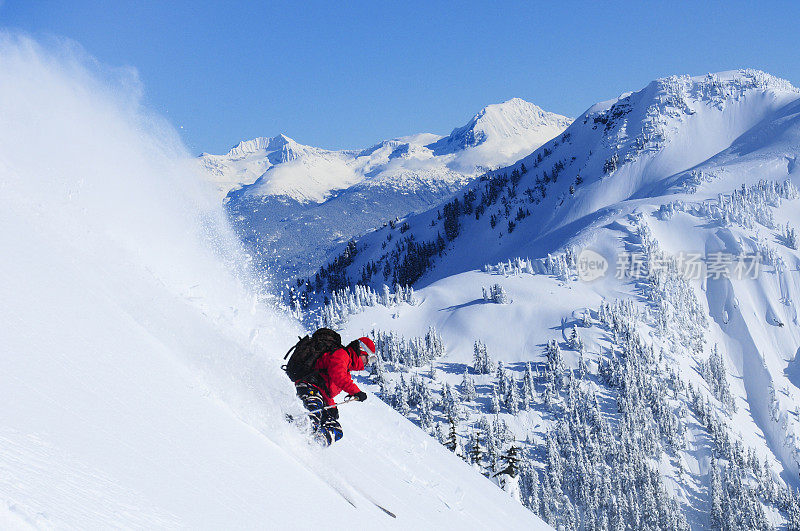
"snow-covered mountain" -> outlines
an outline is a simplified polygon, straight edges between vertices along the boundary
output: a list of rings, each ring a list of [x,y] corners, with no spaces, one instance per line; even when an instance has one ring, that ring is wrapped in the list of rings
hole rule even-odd
[[[413,236],[417,242],[434,241],[440,234],[448,245],[446,260],[436,260],[412,281],[426,283],[448,274],[481,267],[518,255],[538,256],[586,238],[586,227],[601,222],[613,212],[627,212],[642,199],[656,197],[654,202],[672,200],[671,194],[693,179],[692,169],[728,148],[746,132],[756,136],[763,121],[778,120],[800,93],[787,82],[758,71],[747,70],[696,77],[674,77],[657,80],[638,92],[624,94],[617,99],[593,105],[560,135],[509,167],[489,172],[456,196],[460,201],[438,205],[429,211],[400,221],[414,229],[404,237]],[[359,257],[346,273],[353,282],[362,277],[362,266],[369,261],[384,263],[388,256],[395,272],[403,253],[389,255],[383,241],[391,241],[394,227],[385,227],[359,240]],[[375,283],[391,282],[393,277],[375,277]]]
[[[272,138],[261,137],[241,142],[224,155],[202,154],[199,160],[223,195],[241,187],[248,187],[248,196],[281,196],[301,202],[322,202],[335,192],[364,181],[373,183],[394,182],[396,186],[414,189],[417,185],[414,176],[425,180],[462,181],[464,176],[470,176],[514,162],[564,130],[572,122],[568,118],[545,111],[533,104],[517,97],[505,102],[487,106],[462,127],[456,128],[446,137],[426,133],[386,140],[365,149],[332,151],[300,144],[283,134]]]
[[[332,151],[300,144],[282,134],[272,138],[261,137],[241,142],[224,155],[202,154],[199,160],[224,197],[232,190],[259,183],[252,191],[252,195],[283,196],[302,202],[321,202],[334,190],[348,187],[362,180],[347,163],[352,160],[354,153],[346,151]],[[264,177],[268,171],[270,176]]]
[[[519,98],[514,98],[501,104],[489,105],[482,110],[464,126],[453,130],[451,134],[427,146],[437,156],[451,154],[456,156],[452,167],[459,168],[466,173],[471,173],[480,168],[495,168],[517,160],[560,133],[571,123],[570,119],[545,111],[533,104]]]
[[[522,447],[521,501],[552,524],[630,528],[758,528],[800,525],[800,506],[794,490],[800,485],[800,385],[796,368],[800,342],[797,308],[800,265],[796,229],[800,224],[797,161],[800,150],[800,91],[785,81],[759,71],[745,70],[659,79],[638,91],[592,106],[560,135],[509,167],[489,173],[431,211],[410,216],[355,241],[304,286],[291,294],[295,301],[313,300],[312,291],[358,282],[373,287],[327,294],[331,301],[317,317],[350,333],[371,332],[384,339],[385,364],[375,381],[385,400],[433,434],[452,418],[467,460],[476,446],[483,454],[478,465],[496,472],[499,455],[515,444]],[[424,346],[431,325],[440,335],[445,354]],[[396,297],[382,284],[413,284],[417,292]],[[485,355],[506,365],[484,374]]]
[[[284,419],[284,414],[301,410],[292,385],[279,368],[281,357],[300,331],[299,325],[267,304],[250,283],[243,252],[211,190],[199,189],[195,164],[172,132],[142,108],[127,82],[109,86],[106,75],[93,75],[94,63],[65,51],[46,52],[28,38],[0,35],[0,200],[0,241],[4,250],[0,262],[0,396],[5,406],[0,413],[0,524],[3,529],[141,528],[146,529],[236,529],[329,527],[335,521],[357,528],[488,528],[500,521],[517,528],[545,526],[537,519],[376,398],[342,411],[345,438],[328,450],[319,449]]]
[[[199,160],[222,194],[226,195],[226,205],[237,228],[261,267],[276,270],[278,279],[295,274],[308,274],[321,265],[333,247],[399,216],[427,209],[450,195],[479,174],[513,162],[563,131],[571,121],[565,117],[544,111],[531,103],[517,98],[486,107],[463,127],[457,128],[448,137],[420,134],[383,141],[366,149],[331,151],[302,145],[283,135],[242,142],[225,155],[202,155]]]

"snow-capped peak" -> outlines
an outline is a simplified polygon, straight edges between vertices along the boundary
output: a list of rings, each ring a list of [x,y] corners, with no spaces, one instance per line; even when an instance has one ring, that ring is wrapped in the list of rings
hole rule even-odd
[[[519,98],[513,98],[502,103],[489,105],[485,107],[464,126],[453,130],[450,135],[428,146],[438,155],[480,146],[487,142],[496,143],[517,137],[527,137],[533,135],[541,135],[543,131],[554,129],[562,130],[568,126],[572,120],[563,116],[545,111],[532,103]]]
[[[249,155],[260,152],[291,151],[298,151],[290,149],[294,147],[302,148],[307,147],[300,144],[283,133],[273,137],[259,137],[249,140],[241,141],[226,154],[227,157],[240,157]]]

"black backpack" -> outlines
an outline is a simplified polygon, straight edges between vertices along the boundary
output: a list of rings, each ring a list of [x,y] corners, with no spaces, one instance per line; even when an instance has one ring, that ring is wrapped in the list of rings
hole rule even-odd
[[[323,383],[318,371],[315,367],[316,362],[323,354],[334,351],[340,348],[344,348],[341,342],[341,336],[333,330],[326,328],[320,328],[311,335],[307,335],[299,339],[298,343],[291,348],[284,357],[284,361],[289,358],[286,364],[281,367],[293,382],[300,380],[309,381],[316,384]]]

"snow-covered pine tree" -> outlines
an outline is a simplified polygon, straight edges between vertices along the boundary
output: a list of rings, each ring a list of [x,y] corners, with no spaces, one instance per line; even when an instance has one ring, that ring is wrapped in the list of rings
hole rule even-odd
[[[521,500],[524,506],[536,513],[539,511],[539,488],[538,473],[530,461],[526,459],[521,461],[520,466],[520,480],[519,484],[520,490]]]
[[[488,302],[492,302],[498,304],[508,304],[510,300],[507,293],[500,283],[496,283],[491,286],[488,289],[484,287],[482,291],[483,295],[483,299]]]
[[[585,378],[589,370],[584,355],[582,348],[579,354],[578,371],[578,378],[582,380]]]
[[[483,358],[482,354],[481,345],[480,341],[475,341],[474,344],[473,354],[474,352],[473,361],[473,369],[476,374],[484,374]]]
[[[798,240],[795,228],[790,227],[789,223],[787,222],[784,232],[784,240],[787,246],[792,249],[798,249]]]
[[[493,364],[486,348],[486,345],[479,340],[475,340],[474,347],[473,368],[476,374],[490,374],[492,371]]]
[[[433,358],[438,358],[444,355],[445,351],[443,341],[437,330],[434,326],[430,326],[425,337],[425,343],[430,356]]]
[[[576,325],[573,325],[570,332],[569,337],[569,344],[570,348],[579,352],[583,352],[583,343],[579,335]]]
[[[520,399],[518,386],[516,381],[513,377],[509,377],[509,380],[506,384],[505,404],[506,408],[510,414],[515,415],[519,412]]]
[[[429,363],[428,375],[431,381],[435,382],[437,379],[437,371],[433,360],[431,359]]]
[[[506,385],[507,381],[506,372],[502,360],[497,361],[497,370],[495,376],[497,381],[498,391],[501,396],[504,396],[506,392]]]
[[[520,489],[519,466],[519,447],[512,445],[501,455],[501,470],[495,474],[498,478],[501,487],[513,498],[522,503],[522,498]]]
[[[458,419],[460,414],[458,399],[456,393],[453,392],[449,383],[445,383],[443,390],[442,405],[445,416]]]
[[[431,391],[426,382],[423,381],[418,405],[420,424],[422,427],[427,429],[433,422],[434,418],[433,411],[433,399]]]
[[[383,362],[382,357],[378,356],[374,363],[371,364],[369,369],[371,381],[381,386],[381,389],[383,389],[386,382],[386,377],[385,375]]]
[[[403,416],[409,416],[410,408],[408,397],[409,391],[404,377],[401,375],[400,381],[396,388],[396,393],[393,401],[395,409]]]
[[[482,344],[482,353],[483,359],[482,363],[484,368],[485,374],[490,374],[494,367],[494,363],[488,352],[488,350],[485,344]]]
[[[494,414],[500,414],[500,400],[496,384],[492,383],[491,386],[491,395],[490,408],[490,412]]]
[[[554,369],[559,368],[563,362],[561,351],[557,341],[553,339],[547,342],[546,351],[546,356],[549,366]]]
[[[478,431],[483,434],[485,463],[484,474],[491,477],[495,473],[497,464],[500,454],[499,444],[492,428],[492,425],[487,416],[482,415],[478,422]]]
[[[459,445],[457,431],[457,424],[455,418],[451,416],[448,417],[449,431],[446,440],[444,444],[450,451],[459,455]]]
[[[535,400],[535,394],[534,379],[530,363],[526,361],[526,370],[523,379],[523,388],[522,401],[523,409],[527,410],[531,408]]]
[[[434,430],[434,434],[438,442],[443,445],[446,443],[446,437],[442,428],[442,424],[440,422],[436,422]]]
[[[463,400],[469,402],[473,402],[477,400],[477,393],[474,382],[471,376],[466,368],[465,368],[460,389]]]
[[[480,431],[472,431],[472,433],[469,445],[469,460],[472,465],[480,470],[482,466],[482,462],[483,454],[482,450],[481,445]]]
[[[731,393],[724,361],[716,343],[712,349],[709,359],[701,363],[701,374],[708,383],[711,388],[712,394],[726,407],[735,413],[736,409],[734,398]]]
[[[385,283],[382,287],[381,304],[386,307],[390,307],[392,299],[389,287]]]

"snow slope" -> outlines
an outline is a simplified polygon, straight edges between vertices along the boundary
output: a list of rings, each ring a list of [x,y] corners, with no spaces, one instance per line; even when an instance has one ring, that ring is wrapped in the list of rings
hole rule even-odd
[[[380,294],[382,284],[411,279],[417,289],[415,305],[337,306],[333,313],[347,332],[394,331],[406,337],[422,337],[432,323],[442,335],[448,353],[437,365],[444,381],[455,387],[472,359],[474,341],[483,341],[494,357],[521,371],[519,364],[530,360],[543,367],[548,340],[561,344],[567,368],[578,369],[578,352],[568,340],[571,327],[577,325],[592,372],[590,388],[609,401],[616,396],[599,375],[600,364],[613,362],[626,347],[618,339],[621,332],[599,319],[601,301],[622,301],[613,322],[634,328],[643,342],[662,354],[654,378],[666,389],[683,434],[680,448],[665,446],[667,458],[653,462],[693,529],[710,526],[713,457],[724,461],[726,445],[715,438],[720,432],[767,462],[768,474],[784,488],[797,489],[800,466],[797,361],[800,339],[796,305],[800,263],[795,232],[799,223],[796,162],[800,147],[800,92],[787,82],[758,71],[745,70],[694,77],[674,77],[657,80],[642,89],[593,106],[560,135],[514,165],[495,172],[428,212],[399,220],[408,230],[386,227],[357,240],[351,263],[340,269],[329,263],[325,275],[367,280]],[[664,273],[637,280],[614,277],[621,254],[662,251],[673,265],[695,251],[709,262],[715,253],[758,255],[764,268],[756,278],[691,278],[685,283]],[[517,429],[517,439],[536,438],[559,421],[548,405],[535,414],[504,415]],[[577,281],[576,256],[583,249],[593,250],[608,260],[607,276],[593,282]],[[703,372],[715,346],[721,351],[732,400],[725,403]],[[765,519],[772,526],[786,525],[790,506],[763,496]],[[487,391],[462,422],[462,436],[468,436],[479,413],[489,414]],[[485,302],[480,291],[497,283],[505,289],[511,304]],[[545,466],[546,440],[538,438],[530,450],[538,467]],[[711,414],[698,408],[685,384],[709,400]],[[708,418],[719,419],[724,428],[712,435]],[[619,421],[613,408],[606,411],[610,423]],[[684,387],[669,379],[673,370]],[[744,483],[757,481],[747,471]]]
[[[198,190],[193,165],[171,128],[140,107],[136,79],[127,71],[101,69],[71,43],[45,49],[24,36],[0,35],[0,190],[1,208],[0,309],[0,395],[5,406],[0,414],[0,524],[3,528],[297,528],[343,522],[359,527],[489,527],[501,521],[518,528],[544,525],[493,486],[377,400],[342,409],[346,438],[328,451],[317,449],[283,420],[283,414],[299,407],[277,363],[300,326],[273,310],[250,285],[243,255],[210,189]],[[398,516],[395,520],[376,507],[370,499],[384,504]]]
[[[263,269],[274,269],[277,279],[311,272],[327,258],[335,245],[378,227],[395,217],[425,210],[451,194],[482,172],[511,163],[561,132],[571,122],[566,117],[547,112],[528,102],[516,98],[503,103],[487,106],[463,127],[457,128],[447,137],[421,134],[387,140],[362,150],[331,151],[302,145],[283,135],[272,138],[259,138],[242,142],[225,155],[203,154],[198,160],[224,196],[236,228]]]
[[[654,81],[640,91],[622,95],[618,99],[593,105],[563,133],[513,165],[491,173],[490,177],[507,177],[504,185],[495,179],[499,195],[488,204],[488,180],[470,186],[477,193],[476,202],[484,202],[485,212],[479,221],[461,212],[461,232],[470,236],[455,242],[448,251],[448,258],[439,262],[423,281],[501,261],[514,256],[538,257],[567,244],[568,240],[583,241],[588,233],[584,229],[622,211],[629,211],[634,199],[653,198],[650,202],[657,204],[673,192],[672,188],[686,180],[694,167],[728,148],[744,133],[762,134],[761,144],[769,144],[773,137],[756,126],[771,122],[778,132],[786,125],[775,126],[800,93],[787,82],[759,71],[738,71],[695,77],[672,77]],[[418,241],[431,241],[438,233],[445,234],[440,217],[443,208],[439,206],[408,220]],[[362,257],[351,270],[350,279],[360,278],[359,269],[365,260],[376,260],[385,254],[383,242],[391,231],[389,226],[361,239]],[[527,171],[516,184],[510,181],[512,171],[523,166]],[[723,188],[728,191],[742,183],[733,176]],[[507,230],[509,219],[522,229],[512,233]],[[498,215],[499,225],[491,228],[489,220],[492,214]],[[778,156],[774,159],[785,169],[787,161]],[[520,206],[525,217],[517,217]]]

